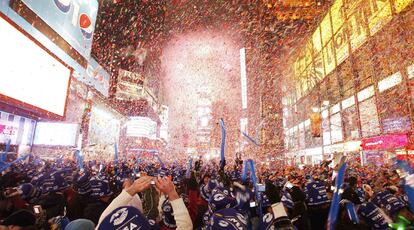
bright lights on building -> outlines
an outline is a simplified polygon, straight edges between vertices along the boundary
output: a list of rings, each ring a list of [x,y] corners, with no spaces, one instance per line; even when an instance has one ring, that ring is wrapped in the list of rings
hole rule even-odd
[[[245,48],[241,48],[240,51],[240,68],[241,80],[242,98],[242,109],[247,109],[247,82],[246,65],[246,61],[245,56],[246,58]]]

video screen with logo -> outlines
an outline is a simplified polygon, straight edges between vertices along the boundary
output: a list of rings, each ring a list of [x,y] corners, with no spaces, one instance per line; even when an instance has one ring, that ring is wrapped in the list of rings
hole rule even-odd
[[[0,96],[7,101],[8,99],[14,104],[21,104],[30,107],[34,107],[44,112],[63,117],[64,115],[71,70],[55,58],[7,21],[0,16],[0,32],[6,36],[0,36],[0,51],[1,49],[0,60],[1,65],[0,72]]]

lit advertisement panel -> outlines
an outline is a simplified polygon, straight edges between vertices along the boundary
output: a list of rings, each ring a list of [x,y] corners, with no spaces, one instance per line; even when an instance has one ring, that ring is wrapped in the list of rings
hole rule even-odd
[[[343,4],[342,0],[336,0],[332,6],[331,9],[331,15],[333,31],[334,34],[343,26],[344,22],[342,12],[343,7],[342,9]]]
[[[397,13],[399,13],[403,10],[414,1],[412,0],[394,0],[393,3],[394,1],[394,6]]]
[[[127,129],[126,134],[129,137],[145,137],[151,139],[155,139],[156,137],[157,127],[157,123],[149,118],[147,117],[130,117],[130,118],[126,125]]]
[[[332,37],[332,35],[331,24],[329,12],[322,21],[321,24],[321,34],[322,44],[325,46]]]
[[[312,37],[314,52],[315,53],[320,52],[322,48],[320,32],[320,27],[318,26]]]
[[[2,66],[0,73],[1,82],[0,87],[0,94],[21,103],[25,103],[43,110],[63,117],[65,113],[65,107],[71,70],[64,65],[10,24],[2,18],[0,18],[0,31],[8,36],[1,36],[0,41],[0,48],[2,55],[0,55],[0,62]]]
[[[373,0],[371,0],[370,3],[369,12],[370,14],[368,18],[368,25],[370,30],[371,36],[381,29],[384,25],[388,23],[392,18],[392,16],[391,5],[389,1]]]
[[[76,143],[79,124],[63,123],[42,122],[38,122],[36,128],[34,140],[34,144],[39,145],[62,146],[76,146]]]
[[[364,22],[365,18],[364,13],[362,9],[357,11],[353,14],[348,16],[349,17],[348,22],[348,27],[350,35],[350,41],[353,52],[355,50],[367,40],[367,35],[365,29]]]
[[[344,27],[342,27],[334,37],[334,41],[333,39],[336,55],[337,63],[338,67],[342,62],[346,60],[346,59],[349,55],[349,51],[347,38]]]
[[[335,60],[334,51],[333,42],[331,39],[328,44],[323,49],[323,54],[325,66],[326,75],[327,75],[332,72],[335,68]]]
[[[81,0],[49,0],[45,1],[33,0],[21,0],[26,5],[45,22],[64,39],[76,50],[86,58],[89,58],[91,50],[93,34],[98,10],[98,0],[92,0],[85,1]]]

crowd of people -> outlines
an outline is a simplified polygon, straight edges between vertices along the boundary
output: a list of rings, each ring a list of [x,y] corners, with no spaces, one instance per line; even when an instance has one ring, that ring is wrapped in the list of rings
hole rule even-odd
[[[233,162],[203,162],[200,158],[185,162],[165,162],[155,159],[127,159],[108,162],[89,161],[81,162],[76,159],[65,159],[45,160],[32,156],[24,162],[18,162],[5,167],[0,178],[0,229],[26,230],[39,229],[67,230],[118,229],[126,230],[139,229],[185,230],[196,229],[316,229],[327,229],[333,223],[334,229],[413,229],[414,218],[408,198],[404,191],[404,183],[401,179],[397,169],[391,165],[377,166],[364,166],[348,161],[344,184],[337,190],[335,181],[338,176],[338,166],[332,166],[332,162],[323,162],[318,165],[300,168],[277,165],[263,165],[247,172],[241,159],[237,159]],[[328,217],[332,205],[338,205],[338,213],[334,218]],[[338,204],[332,202],[335,191],[341,198]]]

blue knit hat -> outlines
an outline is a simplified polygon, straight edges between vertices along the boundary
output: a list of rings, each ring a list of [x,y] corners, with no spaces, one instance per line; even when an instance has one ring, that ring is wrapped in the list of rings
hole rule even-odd
[[[304,192],[306,196],[306,200],[308,205],[312,206],[313,205],[319,205],[324,204],[329,202],[329,200],[327,196],[326,186],[324,182],[318,181],[308,183],[305,187]]]
[[[274,229],[273,227],[276,221],[273,214],[271,213],[267,213],[264,215],[263,216],[258,229],[263,230],[269,230]]]
[[[21,196],[21,198],[29,203],[34,203],[39,199],[42,194],[41,190],[38,189],[30,183],[27,183],[20,185],[17,189]]]
[[[106,180],[100,180],[94,177],[90,180],[91,188],[91,196],[97,198],[108,196],[110,196],[113,194],[109,185],[109,182]]]
[[[389,215],[393,215],[397,213],[402,209],[406,207],[406,206],[403,201],[402,201],[397,197],[388,191],[383,191],[385,192],[380,192],[376,194],[372,200],[373,202],[385,211]]]
[[[381,211],[379,207],[377,207],[374,203],[370,202],[368,202],[360,205],[357,212],[369,226],[373,229],[389,229],[388,226],[386,219]]]
[[[209,230],[217,230],[221,229],[226,230],[234,230],[247,229],[247,218],[242,214],[234,209],[230,208],[231,209],[223,209],[214,213],[210,218],[207,228]]]
[[[111,229],[115,230],[132,229],[143,229],[141,230],[152,229],[148,221],[140,212],[137,208],[130,206],[123,206],[116,209],[104,218],[102,222],[96,230],[106,230]]]
[[[81,175],[79,172],[76,173],[73,179],[73,181],[74,187],[78,194],[83,194],[81,195],[88,194],[91,192],[90,175],[87,171]]]
[[[78,219],[73,221],[72,221],[63,229],[66,230],[93,230],[95,229],[95,225],[91,220],[85,219]]]
[[[209,204],[208,205],[211,212],[213,213],[219,210],[224,209],[232,208],[236,206],[237,204],[237,200],[234,198],[220,191],[215,191],[217,192],[213,193],[209,200]]]
[[[42,193],[44,194],[48,194],[48,193],[60,191],[65,189],[69,187],[69,185],[65,179],[59,174],[55,174],[44,178],[42,182]]]

